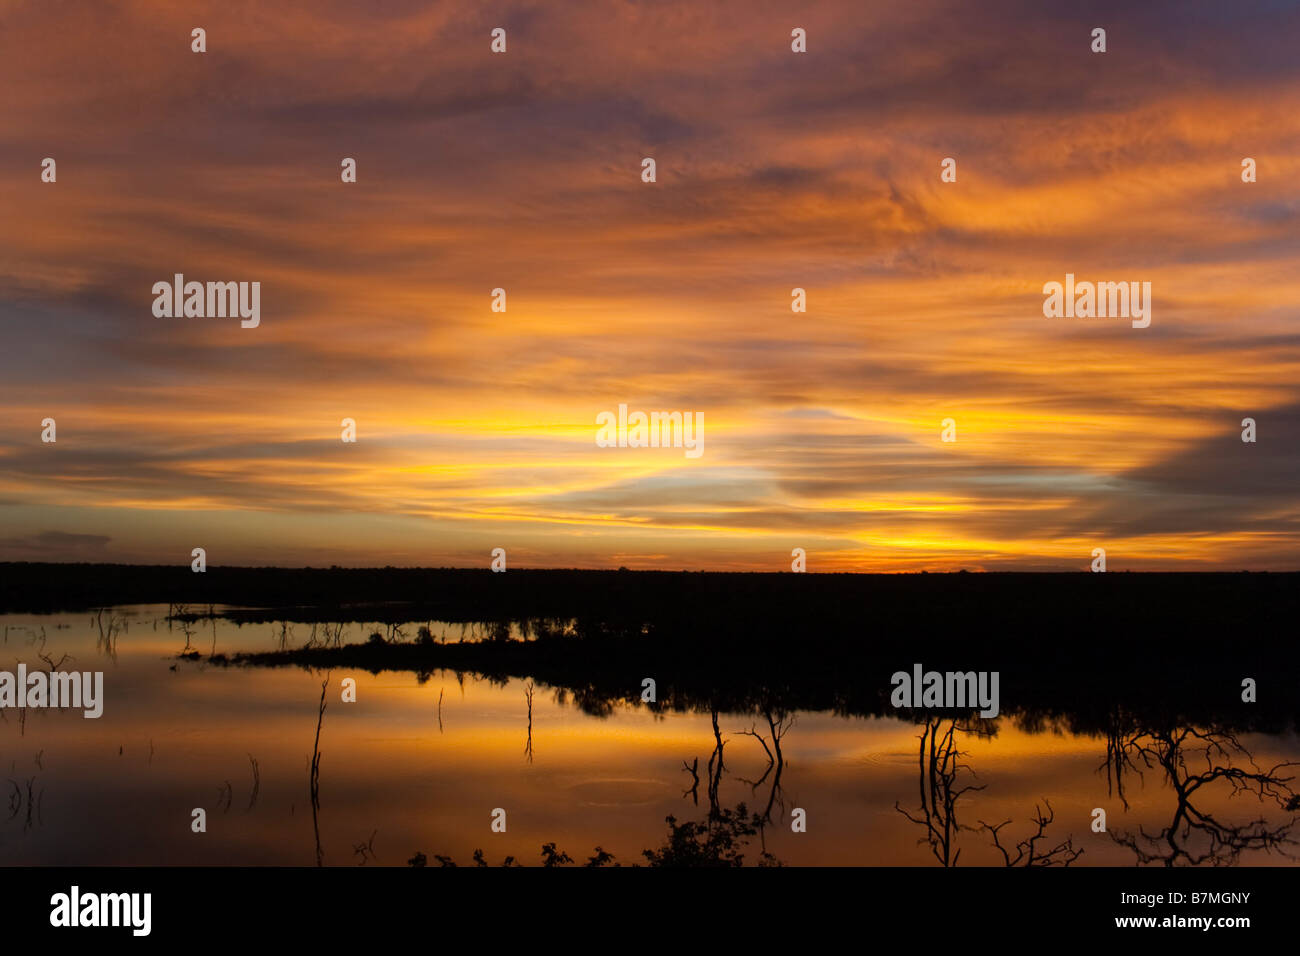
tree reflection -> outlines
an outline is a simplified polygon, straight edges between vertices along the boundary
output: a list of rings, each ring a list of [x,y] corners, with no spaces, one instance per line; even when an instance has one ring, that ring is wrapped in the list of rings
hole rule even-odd
[[[904,810],[896,801],[895,809],[910,821],[923,827],[925,832],[917,844],[927,844],[940,865],[946,867],[955,866],[962,851],[953,844],[960,829],[972,830],[977,828],[961,825],[957,818],[957,801],[967,793],[984,789],[984,785],[969,784],[958,787],[958,779],[963,773],[974,779],[974,771],[960,760],[965,754],[956,747],[955,736],[958,728],[956,720],[928,719],[919,738],[918,759],[919,808],[914,813]]]
[[[1140,864],[1233,866],[1246,851],[1260,851],[1295,858],[1289,849],[1299,842],[1292,834],[1296,820],[1276,822],[1263,813],[1245,822],[1230,822],[1203,808],[1211,801],[1253,796],[1257,805],[1293,812],[1300,802],[1291,784],[1295,777],[1281,775],[1286,768],[1300,765],[1289,761],[1262,770],[1236,734],[1220,728],[1202,730],[1190,727],[1117,727],[1108,740],[1107,762],[1108,780],[1113,776],[1120,799],[1129,806],[1121,785],[1124,774],[1156,769],[1174,792],[1176,801],[1169,823],[1153,834],[1140,826],[1136,833],[1115,831],[1111,839],[1132,851]]]
[[[967,754],[957,748],[956,733],[990,735],[986,722],[965,723],[954,720],[927,718],[919,739],[918,756],[919,807],[914,813],[904,810],[896,801],[894,809],[925,830],[917,844],[928,845],[931,853],[942,867],[956,867],[962,851],[957,845],[961,831],[987,833],[1006,867],[1070,866],[1084,851],[1074,848],[1071,836],[1049,848],[1039,846],[1056,817],[1050,802],[1044,799],[1045,810],[1036,804],[1032,821],[1034,832],[1010,846],[1002,843],[1002,830],[1013,823],[1009,819],[993,825],[979,819],[979,826],[964,825],[958,821],[958,801],[967,794],[984,790],[986,785],[962,782],[977,779],[973,769],[961,760]]]
[[[752,736],[762,745],[768,764],[763,774],[755,781],[740,779],[751,786],[751,791],[756,792],[768,778],[772,777],[767,804],[760,817],[766,824],[771,822],[774,807],[779,806],[784,813],[785,805],[781,781],[785,765],[782,743],[785,734],[793,727],[795,720],[794,715],[767,707],[762,713],[768,724],[771,746],[765,737],[753,727],[747,731],[740,731],[741,735]]]

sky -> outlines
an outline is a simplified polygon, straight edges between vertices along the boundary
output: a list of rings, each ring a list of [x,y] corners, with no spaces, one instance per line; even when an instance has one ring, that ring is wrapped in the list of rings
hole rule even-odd
[[[1087,570],[1102,547],[1110,570],[1300,569],[1300,5],[1276,2],[678,2],[61,3],[0,1],[0,560],[188,562],[200,546],[210,564],[488,566],[493,548],[505,548],[509,566],[790,570],[792,549],[805,549],[808,571]],[[1151,320],[1044,317],[1044,285],[1076,279],[1151,283]],[[597,416],[620,407],[702,415],[704,450],[597,446]],[[260,321],[154,315],[154,282],[260,281]],[[356,183],[340,180],[343,158],[356,159]],[[792,52],[792,29],[806,30],[807,53]],[[807,312],[792,312],[792,289],[806,290]],[[1107,52],[1091,52],[1095,27],[1106,29]],[[191,51],[193,28],[206,30],[206,53]],[[495,27],[506,29],[506,53],[490,50]],[[56,182],[41,181],[43,158],[56,159]],[[356,421],[357,442],[341,441],[343,418]],[[1244,157],[1256,160],[1257,182],[1242,182]],[[943,159],[956,159],[956,182],[941,181]],[[56,442],[41,441],[44,418],[56,419]],[[656,182],[642,181],[643,158],[655,159]]]

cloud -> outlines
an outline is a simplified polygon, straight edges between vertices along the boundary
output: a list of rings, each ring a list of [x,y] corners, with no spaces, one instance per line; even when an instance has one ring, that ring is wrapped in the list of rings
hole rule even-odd
[[[46,531],[22,537],[0,539],[0,554],[7,560],[30,561],[72,561],[105,560],[107,546],[112,539],[108,536],[50,531]]]
[[[1069,566],[1097,535],[1159,567],[1296,563],[1294,428],[1300,245],[1292,184],[1300,174],[1300,65],[1291,46],[1300,10],[1286,3],[1101,3],[1080,14],[1024,0],[790,7],[770,2],[451,5],[328,2],[307,8],[235,0],[186,6],[142,2],[94,7],[72,21],[45,3],[10,5],[1,73],[12,114],[0,133],[0,204],[25,228],[0,235],[0,489],[29,532],[6,547],[72,549],[35,537],[90,508],[99,531],[133,555],[172,555],[167,524],[224,514],[225,554],[338,559],[331,522],[347,521],[355,554],[477,555],[480,534],[527,540],[542,563],[622,553],[763,567],[787,536],[809,535],[847,566]],[[594,415],[619,403],[704,413],[706,454],[699,463],[594,448]],[[1064,275],[1153,282],[1154,324],[1043,319],[1041,285]],[[178,271],[193,279],[262,282],[262,324],[151,316],[152,284]],[[1261,421],[1259,444],[1234,446],[1234,423],[1249,414]],[[209,54],[189,53],[189,30],[200,21],[209,31]],[[792,16],[808,31],[809,53],[790,53]],[[1091,26],[1105,22],[1111,51],[1089,52]],[[490,54],[488,30],[507,26],[509,53]],[[37,161],[57,156],[59,183],[40,183]],[[58,418],[58,445],[39,443],[39,421]],[[342,417],[359,421],[357,445],[337,440]],[[1240,157],[1259,160],[1259,182],[1240,182]],[[358,159],[358,183],[339,182],[342,157]],[[957,158],[958,182],[940,183],[939,160]],[[640,182],[642,157],[657,158],[659,182]],[[789,312],[793,287],[807,289],[808,313]],[[958,442],[940,443],[939,422],[957,420]],[[487,307],[495,287],[509,292],[506,314]]]

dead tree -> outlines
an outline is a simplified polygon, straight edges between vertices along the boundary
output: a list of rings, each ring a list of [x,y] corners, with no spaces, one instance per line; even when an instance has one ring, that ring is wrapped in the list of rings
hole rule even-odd
[[[982,790],[985,786],[970,784],[958,787],[957,782],[963,771],[973,778],[974,772],[959,760],[963,755],[955,743],[956,721],[948,720],[946,729],[942,729],[943,722],[937,719],[927,719],[925,728],[919,738],[918,760],[919,780],[919,807],[915,814],[907,812],[896,802],[895,809],[912,822],[922,826],[926,831],[917,844],[927,844],[942,867],[956,866],[961,850],[954,845],[961,829],[972,830],[977,828],[961,825],[957,818],[957,801],[967,793]]]
[[[1036,828],[1034,834],[1015,843],[1015,857],[1000,843],[1000,831],[1012,821],[1005,821],[994,826],[981,821],[981,828],[990,832],[995,847],[999,850],[1006,866],[1069,866],[1084,852],[1082,848],[1074,849],[1071,837],[1045,851],[1039,849],[1038,842],[1045,838],[1047,828],[1054,820],[1054,811],[1045,797],[1046,812],[1036,804],[1033,821]]]
[[[1119,744],[1121,758],[1140,773],[1145,769],[1159,769],[1175,794],[1175,806],[1169,824],[1152,834],[1140,827],[1137,833],[1112,832],[1114,841],[1132,851],[1140,864],[1159,863],[1169,867],[1180,865],[1235,865],[1246,852],[1278,853],[1294,860],[1289,848],[1300,843],[1292,834],[1295,819],[1270,819],[1265,813],[1244,822],[1230,822],[1201,807],[1217,793],[1227,797],[1254,796],[1258,805],[1275,807],[1278,812],[1291,812],[1300,801],[1291,784],[1295,777],[1281,775],[1286,768],[1300,766],[1297,762],[1283,762],[1265,770],[1256,765],[1250,752],[1232,732],[1219,728],[1180,727],[1156,729],[1140,728],[1128,734]],[[1188,767],[1189,757],[1199,766]]]
[[[534,690],[533,685],[530,681],[525,688],[525,693],[527,708],[527,737],[524,752],[530,765],[533,761],[532,720],[533,694]]]
[[[683,760],[683,771],[688,772],[693,776],[693,785],[689,788],[683,791],[683,797],[689,795],[693,798],[693,803],[698,807],[698,787],[700,780],[698,773],[698,756],[694,758],[692,765],[687,765]]]
[[[323,852],[320,840],[318,817],[320,807],[319,792],[319,776],[321,753],[319,746],[320,736],[324,713],[326,709],[326,692],[329,680],[329,673],[323,681],[318,713],[318,719],[310,775],[310,791],[316,847],[317,866],[323,866]]]

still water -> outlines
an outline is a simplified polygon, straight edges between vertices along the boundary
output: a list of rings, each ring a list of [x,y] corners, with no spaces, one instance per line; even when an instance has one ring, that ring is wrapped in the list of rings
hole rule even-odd
[[[789,865],[1004,865],[992,828],[1013,862],[1045,820],[1033,854],[1081,865],[1132,865],[1137,862],[1289,864],[1297,815],[1286,779],[1297,768],[1271,768],[1300,758],[1296,734],[1243,734],[1210,755],[1189,727],[1131,738],[1123,801],[1116,791],[1106,735],[1077,735],[1052,726],[1028,732],[1008,713],[977,734],[942,720],[929,725],[884,717],[848,717],[822,712],[765,715],[717,713],[685,713],[615,702],[607,716],[584,714],[564,691],[525,680],[495,681],[439,670],[422,680],[413,673],[217,666],[207,656],[301,644],[312,626],[168,621],[166,605],[72,614],[0,616],[0,667],[104,671],[104,712],[100,719],[84,719],[80,711],[0,710],[0,865],[405,865],[417,852],[471,866],[478,848],[493,865],[510,855],[525,865],[541,863],[542,844],[553,843],[581,864],[599,846],[625,864],[644,862],[641,851],[665,844],[668,818],[705,823],[711,810],[746,805],[766,822],[742,850],[747,866],[765,852]],[[436,640],[477,639],[490,628],[428,622]],[[1235,794],[1233,766],[1261,776],[1265,800],[1250,788]],[[318,807],[313,814],[310,774],[319,720]],[[345,644],[387,627],[342,624]],[[356,680],[356,703],[341,701],[342,680]],[[206,833],[191,830],[196,807],[206,811]],[[1106,833],[1092,830],[1096,808],[1106,812]],[[804,811],[807,832],[792,832],[796,809]],[[505,810],[505,833],[491,829],[497,809]],[[328,677],[323,718],[319,712],[322,681]],[[199,659],[177,659],[187,645]]]

